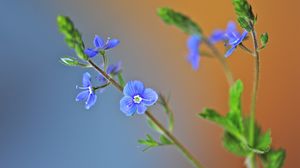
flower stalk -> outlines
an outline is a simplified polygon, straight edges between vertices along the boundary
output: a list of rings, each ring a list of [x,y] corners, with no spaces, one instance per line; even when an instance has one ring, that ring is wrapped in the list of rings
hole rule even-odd
[[[226,78],[228,82],[229,86],[232,86],[234,82],[233,74],[232,73],[226,61],[226,59],[218,50],[206,37],[203,37],[203,40],[204,42],[210,49],[219,61],[222,64]]]
[[[174,144],[186,157],[193,165],[196,168],[203,168],[203,167],[200,163],[189,151],[183,144],[179,142],[175,136],[170,132],[153,116],[149,110],[148,109],[145,113],[148,118],[163,132],[163,134],[167,136]],[[91,60],[89,58],[88,62],[92,67],[100,73],[113,85],[121,92],[123,92],[123,87],[109,75],[103,70],[99,67]]]
[[[250,122],[249,129],[250,127],[249,136],[249,143],[252,147],[254,145],[255,135],[255,120],[256,104],[258,89],[260,76],[260,58],[258,50],[259,49],[258,44],[256,32],[253,25],[252,24],[253,29],[252,27],[251,33],[254,49],[254,56],[255,60],[254,67],[254,76],[253,85],[251,102],[250,117]],[[249,157],[249,168],[256,168],[256,160],[255,155],[253,152]]]

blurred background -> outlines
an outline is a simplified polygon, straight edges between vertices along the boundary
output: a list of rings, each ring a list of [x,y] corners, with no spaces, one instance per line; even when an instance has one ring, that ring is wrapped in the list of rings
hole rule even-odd
[[[203,163],[208,168],[228,168],[243,167],[243,159],[233,156],[223,148],[221,142],[222,130],[214,124],[196,117],[203,107],[213,107],[223,114],[227,111],[227,99],[228,87],[222,69],[216,59],[202,58],[200,69],[196,72],[192,70],[185,57],[187,53],[186,44],[187,36],[175,28],[164,25],[156,15],[156,7],[169,6],[190,16],[201,25],[207,35],[215,28],[225,28],[228,20],[236,20],[230,0],[209,1],[201,0],[144,1],[136,0],[50,0],[0,0],[0,57],[0,74],[1,78],[0,87],[1,98],[0,105],[0,168],[67,168],[93,168],[128,167],[132,168],[175,167],[187,168],[191,167],[176,149],[171,147],[155,148],[142,153],[143,146],[138,145],[137,140],[144,137],[148,133],[155,133],[146,126],[144,116],[126,117],[119,111],[119,100],[122,95],[112,88],[107,89],[104,93],[98,96],[97,104],[87,112],[82,104],[74,101],[78,91],[75,86],[81,84],[82,73],[88,70],[66,67],[57,62],[62,55],[75,55],[64,42],[62,35],[58,33],[56,25],[56,16],[60,14],[70,16],[82,33],[86,45],[91,47],[94,35],[115,37],[121,39],[121,44],[109,53],[112,62],[123,60],[125,79],[138,79],[144,81],[146,85],[171,96],[171,104],[175,114],[175,134]],[[298,43],[300,36],[299,12],[300,0],[278,1],[252,1],[254,12],[258,14],[257,32],[269,32],[270,42],[268,46],[261,54],[261,79],[257,109],[257,120],[265,130],[271,128],[273,143],[274,148],[284,147],[287,151],[286,168],[300,167],[299,153],[300,131],[299,113],[300,93],[300,61]],[[243,96],[244,110],[248,112],[253,74],[253,58],[237,50],[228,60],[236,78],[243,79],[245,86],[245,92]],[[166,118],[158,112],[154,112],[163,122]]]

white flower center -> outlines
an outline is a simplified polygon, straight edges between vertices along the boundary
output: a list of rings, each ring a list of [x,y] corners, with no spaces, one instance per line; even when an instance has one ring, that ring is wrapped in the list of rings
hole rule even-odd
[[[138,95],[136,95],[136,97],[135,95],[133,99],[134,103],[138,103],[139,104],[142,100],[142,98]]]

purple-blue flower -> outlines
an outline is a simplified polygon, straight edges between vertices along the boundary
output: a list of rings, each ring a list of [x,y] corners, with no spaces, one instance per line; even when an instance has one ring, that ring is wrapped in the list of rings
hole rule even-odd
[[[125,86],[123,90],[124,97],[120,100],[120,110],[127,116],[131,116],[136,113],[139,114],[144,114],[147,109],[147,106],[151,106],[157,102],[158,98],[158,94],[153,89],[149,88],[145,88],[143,83],[140,81],[134,80],[136,81],[129,81]]]
[[[106,72],[108,74],[113,76],[118,74],[118,73],[122,71],[122,62],[120,61],[115,64],[111,64],[107,67]],[[102,76],[104,75],[99,74],[99,76],[97,76],[97,79],[101,82],[107,82],[107,80]]]
[[[193,69],[196,70],[199,68],[200,56],[199,48],[200,46],[201,40],[201,36],[199,35],[193,35],[191,36],[190,36],[187,42],[187,46],[189,51],[187,58],[188,62],[191,64]]]
[[[236,24],[234,22],[230,21],[227,26],[227,27],[226,31],[218,29],[213,32],[209,39],[210,43],[214,44],[220,41],[224,41],[226,42],[226,46],[231,46],[229,50],[226,52],[225,57],[227,57],[231,55],[232,53],[236,48],[246,37],[248,33],[245,29],[241,35],[236,28]]]
[[[91,58],[95,56],[101,51],[104,51],[115,47],[121,42],[117,39],[113,39],[107,38],[107,40],[105,40],[97,35],[95,35],[94,42],[94,44],[95,48],[88,48],[84,50],[86,51],[84,51],[86,55],[87,55]]]
[[[78,87],[78,88],[84,90],[77,95],[76,100],[77,101],[85,101],[85,107],[86,109],[90,109],[90,107],[94,105],[97,99],[97,95],[96,95],[91,83],[91,75],[87,72],[83,74],[82,85],[82,87]]]

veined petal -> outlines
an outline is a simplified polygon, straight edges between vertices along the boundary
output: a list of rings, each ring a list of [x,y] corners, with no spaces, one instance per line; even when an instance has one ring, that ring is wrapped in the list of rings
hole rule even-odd
[[[137,114],[144,114],[147,109],[147,108],[144,104],[140,103],[142,104],[136,104],[137,110]]]
[[[92,93],[90,94],[89,95],[89,96],[86,102],[86,106],[84,107],[87,109],[91,109],[89,108],[95,104],[97,99],[97,95],[93,93]]]
[[[89,95],[89,90],[87,90],[80,92],[76,97],[76,101],[83,101],[87,99]]]
[[[143,103],[148,106],[150,106],[154,104],[158,99],[158,94],[154,90],[150,88],[146,88],[144,91],[145,92],[141,95],[142,97],[142,103]]]
[[[231,48],[226,52],[225,56],[226,58],[231,55],[236,48],[236,46]]]
[[[129,81],[125,86],[123,90],[124,95],[127,96],[133,97],[134,96],[138,94],[142,94],[144,91],[144,84],[140,81],[134,80],[136,81]]]
[[[200,55],[198,54],[190,53],[187,58],[188,62],[192,65],[193,70],[197,70],[199,67],[200,59]]]
[[[136,111],[136,106],[133,101],[132,97],[128,96],[124,96],[120,101],[120,109],[125,115],[129,116],[133,115]]]
[[[87,87],[91,86],[91,75],[87,72],[86,71],[83,75],[82,81],[83,87]]]
[[[94,44],[96,48],[101,48],[102,50],[105,45],[105,42],[103,38],[102,38],[97,35],[95,35],[94,42]]]
[[[121,42],[117,39],[109,39],[107,42],[106,46],[105,46],[104,50],[107,50],[115,47]]]
[[[98,51],[94,49],[88,48],[89,49],[85,49],[84,52],[86,55],[87,55],[91,58],[97,55],[98,53]]]

